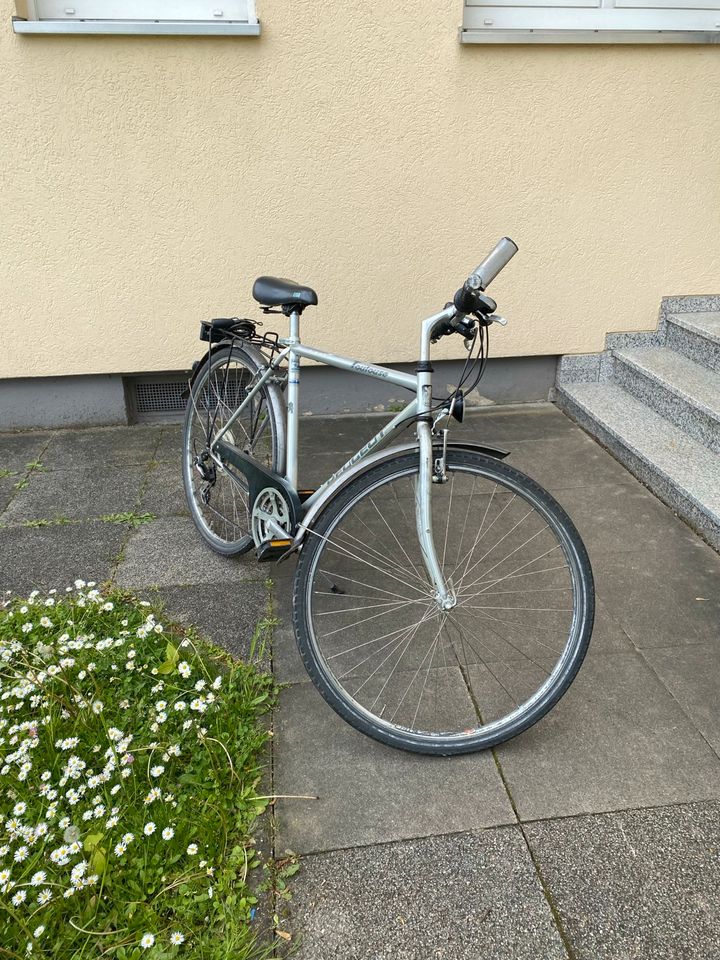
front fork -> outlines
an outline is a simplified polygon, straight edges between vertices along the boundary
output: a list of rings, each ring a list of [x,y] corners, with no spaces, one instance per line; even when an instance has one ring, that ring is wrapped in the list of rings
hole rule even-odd
[[[419,445],[419,472],[415,490],[417,530],[424,566],[436,590],[436,599],[440,608],[448,610],[455,606],[456,599],[451,587],[445,580],[435,546],[432,518],[431,495],[435,465],[434,461],[432,427],[430,412],[431,402],[431,373],[419,374],[419,380],[428,380],[419,384],[419,406],[423,410],[425,419],[418,421],[417,430]]]

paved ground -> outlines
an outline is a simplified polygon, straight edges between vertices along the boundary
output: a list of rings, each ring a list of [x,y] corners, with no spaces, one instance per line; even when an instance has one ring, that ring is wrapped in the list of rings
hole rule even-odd
[[[336,717],[305,678],[287,622],[291,567],[257,567],[252,560],[222,560],[203,548],[186,513],[179,476],[179,429],[173,426],[0,435],[0,587],[4,589],[63,586],[77,577],[114,580],[148,595],[156,589],[170,610],[240,655],[247,651],[254,624],[272,602],[282,620],[273,645],[273,667],[285,686],[277,715],[273,771],[275,793],[314,795],[318,800],[280,800],[277,804],[275,847],[304,856],[286,926],[300,942],[298,960],[565,958],[588,960],[720,957],[720,558],[585,434],[549,404],[475,412],[461,433],[512,449],[511,461],[553,491],[580,528],[593,561],[599,604],[591,653],[570,692],[544,722],[495,753],[439,760],[399,753],[359,735]],[[306,420],[302,482],[310,484],[337,465],[379,426],[376,418]],[[155,514],[158,519],[135,528],[100,518],[127,512]],[[57,525],[27,526],[37,520],[59,520]]]

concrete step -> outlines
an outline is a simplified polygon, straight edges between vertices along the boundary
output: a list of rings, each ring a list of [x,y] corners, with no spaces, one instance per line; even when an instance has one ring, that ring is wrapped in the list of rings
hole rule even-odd
[[[720,459],[717,454],[663,417],[613,381],[588,383],[559,384],[556,389],[556,403],[615,455],[629,470],[700,533],[716,549],[720,550]]]
[[[618,384],[661,415],[715,452],[720,453],[720,377],[717,372],[699,364],[684,355],[664,347],[657,346],[648,348],[614,349],[614,379]]]
[[[720,312],[673,314],[668,316],[666,327],[666,346],[681,353],[690,359],[712,370],[720,371]]]

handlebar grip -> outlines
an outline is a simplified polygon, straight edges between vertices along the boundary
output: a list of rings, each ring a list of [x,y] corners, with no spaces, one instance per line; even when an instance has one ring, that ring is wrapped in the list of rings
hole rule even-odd
[[[472,273],[470,280],[475,280],[478,284],[480,290],[484,290],[507,264],[518,251],[517,245],[508,237],[503,237],[491,252]]]

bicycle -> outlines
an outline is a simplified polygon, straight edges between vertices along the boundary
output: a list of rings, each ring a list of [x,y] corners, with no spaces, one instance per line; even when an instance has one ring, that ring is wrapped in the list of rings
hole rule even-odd
[[[299,316],[319,300],[311,288],[278,278],[260,277],[252,291],[265,313],[283,313],[289,320],[289,335],[261,334],[250,319],[226,318],[203,323],[200,334],[209,349],[191,375],[184,433],[183,476],[192,518],[209,547],[227,556],[255,549],[259,560],[281,559],[298,552],[293,591],[293,623],[299,651],[311,679],[332,708],[355,728],[386,744],[415,752],[448,755],[490,748],[528,729],[549,711],[569,688],[586,654],[594,617],[594,580],[585,547],[567,514],[540,485],[504,462],[507,452],[482,444],[448,441],[450,422],[462,420],[464,394],[477,383],[486,362],[490,324],[505,323],[485,289],[518,250],[511,240],[503,238],[441,311],[423,321],[416,376],[318,350],[300,343]],[[298,489],[299,386],[301,357],[389,382],[416,394],[406,407],[316,490]],[[443,337],[461,335],[468,353],[462,378],[446,398],[433,396],[430,346]],[[411,424],[415,427],[415,441],[388,446],[389,442]]]

